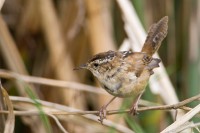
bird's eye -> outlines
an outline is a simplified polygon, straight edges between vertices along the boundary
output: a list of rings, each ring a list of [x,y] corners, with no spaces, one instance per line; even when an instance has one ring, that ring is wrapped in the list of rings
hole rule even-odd
[[[100,65],[97,63],[92,64],[95,66],[93,67],[98,67]]]

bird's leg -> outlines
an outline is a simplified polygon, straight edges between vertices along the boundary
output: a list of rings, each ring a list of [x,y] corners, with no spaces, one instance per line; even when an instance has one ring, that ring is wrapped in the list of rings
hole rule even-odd
[[[138,107],[138,103],[143,93],[143,92],[137,96],[134,101],[130,109],[130,112],[128,112],[132,115],[137,115],[139,113],[137,111]]]
[[[101,125],[103,123],[103,119],[106,119],[106,112],[107,114],[106,109],[108,106],[116,97],[113,97],[109,102],[101,107],[99,111],[99,117],[101,118],[97,119],[101,122]]]

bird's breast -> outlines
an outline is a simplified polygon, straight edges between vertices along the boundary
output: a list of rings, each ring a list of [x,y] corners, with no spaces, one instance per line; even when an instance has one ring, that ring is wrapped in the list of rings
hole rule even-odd
[[[115,74],[117,75],[110,77],[112,78],[103,78],[107,80],[100,80],[101,82],[102,87],[109,93],[112,95],[119,97],[129,97],[131,96],[140,94],[145,88],[148,82],[149,76],[149,74],[145,72],[141,74],[140,78],[139,76],[138,78],[134,72],[130,72],[123,75]]]

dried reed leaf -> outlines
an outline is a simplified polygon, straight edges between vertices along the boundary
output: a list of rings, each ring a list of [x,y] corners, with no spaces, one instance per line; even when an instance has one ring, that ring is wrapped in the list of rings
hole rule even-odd
[[[5,125],[4,133],[12,133],[14,132],[15,122],[15,115],[14,115],[12,102],[10,100],[9,96],[7,92],[3,87],[0,82],[0,88],[4,97],[6,106],[7,106],[9,113],[7,117],[7,119]]]
[[[68,133],[61,124],[57,118],[57,117],[51,114],[48,114],[48,116],[49,116],[54,119],[54,120],[60,129],[63,133]]]
[[[198,105],[187,113],[181,117],[179,118],[173,123],[162,131],[161,133],[163,133],[176,132],[176,130],[178,130],[183,124],[187,122],[192,118],[198,113],[200,112],[200,104]]]

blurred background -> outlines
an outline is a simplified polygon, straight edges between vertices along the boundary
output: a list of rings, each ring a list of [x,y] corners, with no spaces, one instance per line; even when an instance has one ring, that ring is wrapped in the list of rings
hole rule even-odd
[[[77,71],[73,71],[73,68],[85,62],[93,55],[100,52],[111,50],[118,50],[127,36],[127,34],[124,29],[124,24],[123,15],[118,2],[115,0],[6,0],[1,11],[0,22],[0,68],[12,71],[20,74],[47,78],[81,83],[93,86],[98,86],[98,83],[89,71],[85,70]],[[147,31],[151,25],[164,16],[169,16],[169,27],[167,36],[158,52],[166,69],[179,100],[183,100],[199,93],[200,79],[200,0],[131,0],[131,5],[135,10],[143,27]],[[37,98],[43,100],[61,104],[83,110],[97,110],[111,98],[111,96],[98,94],[63,88],[34,84],[27,84]],[[170,115],[164,111],[145,111],[134,117],[124,114],[111,115],[108,119],[132,130],[136,132],[158,132],[163,129],[173,121]],[[71,120],[71,118],[61,121],[67,131],[76,133],[83,132],[120,132],[111,127],[108,129],[96,122],[83,121],[82,119]],[[15,128],[15,132],[41,132],[44,124],[40,118],[36,116],[30,120],[26,117],[16,116]],[[10,95],[19,96],[28,96],[22,84],[10,79],[2,79],[2,83]],[[121,108],[128,109],[132,99],[117,99],[108,109],[117,109]],[[157,103],[164,103],[159,95],[153,94],[148,88],[141,99],[143,99]],[[61,132],[53,120],[49,119],[52,132]],[[94,129],[95,125],[99,125],[99,129]],[[84,122],[76,122],[81,120]],[[34,129],[37,125],[38,129]]]

